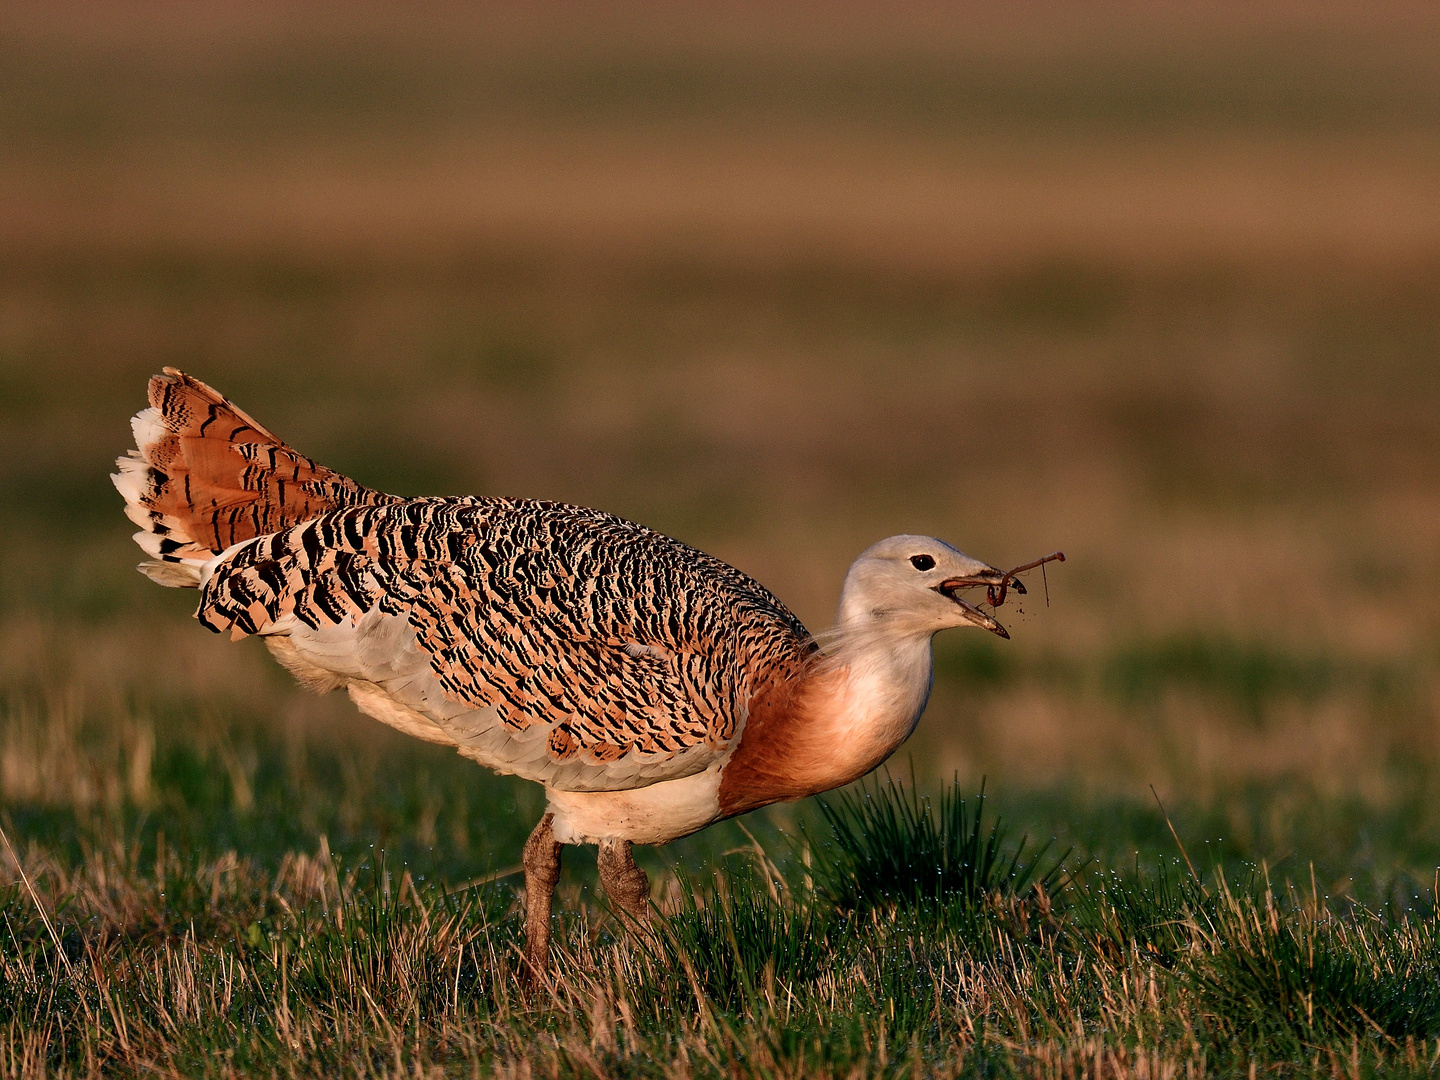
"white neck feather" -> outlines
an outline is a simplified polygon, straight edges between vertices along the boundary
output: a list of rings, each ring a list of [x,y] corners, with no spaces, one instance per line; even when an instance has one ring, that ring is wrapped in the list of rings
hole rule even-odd
[[[825,655],[820,667],[834,675],[834,697],[827,709],[837,727],[836,736],[849,737],[883,760],[912,733],[928,701],[933,679],[932,629],[900,626],[885,616],[867,612],[852,622],[840,624],[819,639]]]

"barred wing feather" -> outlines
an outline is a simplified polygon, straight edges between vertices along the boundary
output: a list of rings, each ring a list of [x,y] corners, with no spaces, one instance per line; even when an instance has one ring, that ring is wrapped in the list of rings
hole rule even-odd
[[[378,615],[405,618],[445,697],[469,710],[465,723],[504,730],[481,732],[493,746],[502,735],[544,760],[519,772],[552,782],[559,773],[578,789],[663,779],[698,771],[731,744],[755,690],[803,663],[809,649],[805,628],[774,596],[740,571],[665,536],[604,512],[555,503],[498,499],[449,498],[348,507],[240,544],[219,557],[208,571],[198,616],[210,629],[239,636],[356,625]],[[418,709],[458,738],[456,716],[422,703]]]

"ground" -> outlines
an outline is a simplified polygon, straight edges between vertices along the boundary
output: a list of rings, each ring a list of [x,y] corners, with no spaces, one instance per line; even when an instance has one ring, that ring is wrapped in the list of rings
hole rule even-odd
[[[1434,921],[1440,728],[1440,146],[1434,12],[1397,6],[1232,14],[1141,9],[1124,22],[1079,9],[829,16],[639,16],[604,6],[564,24],[517,12],[401,18],[380,6],[346,21],[271,8],[95,14],[49,7],[0,15],[0,821],[15,851],[1,856],[0,1067],[8,1074],[505,1072],[578,1075],[982,1073],[1428,1072],[1440,1054]],[[827,625],[849,559],[884,534],[933,533],[998,566],[1066,550],[1006,620],[1012,641],[960,630],[938,638],[936,690],[918,733],[891,764],[909,791],[986,793],[1010,850],[1050,845],[1029,875],[951,873],[970,849],[873,816],[846,842],[815,801],[761,812],[642,858],[663,914],[651,943],[618,936],[594,888],[594,852],[568,851],[556,939],[561,996],[523,998],[514,982],[517,858],[542,796],[295,688],[256,642],[224,642],[189,619],[195,597],[147,582],[107,475],[151,373],[167,363],[210,381],[307,454],[384,490],[561,498],[622,513],[727,559],[763,581],[817,631]],[[901,852],[890,881],[859,872]]]

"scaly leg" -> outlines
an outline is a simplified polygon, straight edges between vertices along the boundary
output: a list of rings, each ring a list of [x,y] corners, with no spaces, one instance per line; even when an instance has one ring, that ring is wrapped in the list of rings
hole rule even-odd
[[[647,924],[649,916],[649,883],[646,874],[634,863],[629,840],[605,839],[599,843],[597,862],[599,874],[605,893],[625,922],[639,928]]]
[[[526,981],[533,988],[543,984],[548,964],[548,954],[551,930],[550,922],[553,893],[559,878],[561,844],[555,840],[552,827],[553,814],[546,813],[525,843],[522,856],[522,864],[525,872],[526,902]]]

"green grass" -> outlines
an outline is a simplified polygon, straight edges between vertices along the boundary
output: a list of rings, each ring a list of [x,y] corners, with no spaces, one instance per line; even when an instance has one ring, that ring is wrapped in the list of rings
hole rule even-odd
[[[1044,865],[1047,845],[1024,862],[1026,841],[1009,846],[1000,819],[983,831],[984,789],[971,804],[961,796],[958,783],[942,791],[936,803],[915,788],[913,764],[910,789],[886,775],[885,783],[862,780],[850,789],[819,799],[819,808],[832,837],[815,845],[820,895],[840,910],[958,904],[968,909],[994,896],[1015,897],[1033,890],[1050,893],[1061,878],[1063,857]]]
[[[1275,707],[1292,702],[1311,709],[1323,699],[1342,693],[1355,694],[1390,713],[1414,705],[1427,659],[1422,651],[1376,658],[1338,657],[1318,649],[1295,649],[1210,629],[1178,631],[1117,641],[1082,662],[1050,654],[1017,659],[1012,651],[991,640],[959,637],[937,645],[937,676],[964,686],[968,693],[1003,691],[1028,682],[1069,690],[1087,689],[1128,711],[1152,708],[1169,694],[1199,697],[1251,724],[1262,724]]]
[[[1150,1065],[1244,1076],[1253,1067],[1288,1075],[1391,1071],[1428,1076],[1440,1051],[1440,929],[1432,893],[1390,915],[1322,896],[1308,882],[1272,884],[1260,868],[1235,885],[1218,866],[1196,879],[1170,856],[1129,865],[1017,870],[1020,847],[954,784],[928,802],[905,784],[884,782],[832,802],[781,866],[755,845],[704,884],[683,869],[666,880],[649,934],[623,934],[600,906],[570,890],[557,917],[555,989],[526,997],[517,981],[521,923],[513,889],[501,882],[460,890],[416,876],[382,855],[359,867],[328,853],[290,853],[278,861],[182,854],[164,840],[150,852],[97,831],[73,861],[32,844],[25,856],[36,892],[20,881],[0,891],[0,1066],[6,1074],[363,1075],[421,1070],[573,1076],[954,1075],[1045,1075],[1102,1061],[1119,1074]],[[884,850],[922,874],[938,856],[973,860],[974,871],[885,889],[856,870]]]

